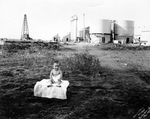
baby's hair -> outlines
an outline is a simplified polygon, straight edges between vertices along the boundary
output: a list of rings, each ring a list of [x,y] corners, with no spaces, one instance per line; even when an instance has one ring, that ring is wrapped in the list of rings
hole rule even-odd
[[[60,62],[58,60],[54,60],[53,65],[55,63],[60,65]]]

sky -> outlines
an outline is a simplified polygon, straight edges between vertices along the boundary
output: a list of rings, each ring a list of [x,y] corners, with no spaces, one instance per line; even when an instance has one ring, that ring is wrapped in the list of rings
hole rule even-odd
[[[20,39],[24,15],[25,14],[27,15],[27,19],[29,30],[29,34],[31,38],[36,39],[51,40],[54,35],[58,34],[61,38],[69,33],[71,29],[71,18],[74,14],[78,16],[78,30],[82,29],[84,25],[83,24],[85,20],[85,26],[89,26],[92,22],[94,20],[100,19],[123,20],[133,20],[135,23],[135,27],[144,26],[150,26],[150,13],[149,15],[150,7],[150,0],[0,0],[0,38],[7,38]],[[83,14],[85,14],[85,17],[83,17]]]

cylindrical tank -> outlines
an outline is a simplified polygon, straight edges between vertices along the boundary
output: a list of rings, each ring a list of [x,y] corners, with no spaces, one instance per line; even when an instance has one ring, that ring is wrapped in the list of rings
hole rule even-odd
[[[134,35],[134,21],[124,20],[116,20],[115,23],[115,34],[120,35],[129,35],[130,36]]]
[[[82,40],[83,38],[84,33],[83,35],[84,31],[82,28],[79,32],[79,36]]]
[[[111,20],[103,19],[100,19],[92,21],[92,23],[90,27],[90,33],[106,33],[110,34],[111,32]]]

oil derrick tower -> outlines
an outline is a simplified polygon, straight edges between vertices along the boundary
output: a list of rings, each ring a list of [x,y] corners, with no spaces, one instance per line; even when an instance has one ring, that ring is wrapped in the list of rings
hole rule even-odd
[[[21,36],[21,40],[31,40],[31,38],[29,36],[29,32],[27,20],[27,15],[25,13],[24,17],[22,29]]]

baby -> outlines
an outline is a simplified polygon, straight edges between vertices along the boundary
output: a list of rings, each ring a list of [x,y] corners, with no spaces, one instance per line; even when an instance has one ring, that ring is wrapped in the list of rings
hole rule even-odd
[[[50,85],[47,86],[49,87],[53,85],[51,84],[56,84],[56,86],[61,87],[61,84],[60,86],[62,79],[62,71],[60,69],[60,63],[58,61],[54,61],[53,66],[53,68],[50,73]]]

